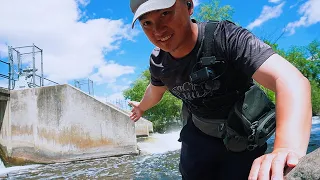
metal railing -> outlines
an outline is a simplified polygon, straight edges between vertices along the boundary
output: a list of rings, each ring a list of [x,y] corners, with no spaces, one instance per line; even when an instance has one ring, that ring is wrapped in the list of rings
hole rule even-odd
[[[9,79],[9,89],[15,89],[15,84],[17,84],[20,78],[24,77],[28,78],[27,82],[26,83],[29,88],[46,86],[45,85],[44,81],[46,80],[49,84],[53,83],[54,84],[60,84],[56,82],[51,80],[44,77],[43,64],[43,49],[40,48],[34,44],[31,45],[33,46],[24,46],[16,47],[8,46],[8,63],[3,61],[3,63],[5,63],[9,65],[9,71],[8,75],[6,75],[2,76]],[[26,66],[26,60],[31,62],[32,63],[32,67]],[[36,67],[36,64],[40,64],[40,67]],[[40,75],[39,75],[35,72],[40,71]],[[1,74],[0,77],[2,77]]]
[[[38,75],[36,74],[35,76],[40,78],[41,80],[42,78],[42,83],[43,81],[42,86],[44,86],[44,80],[51,82],[57,85],[60,84],[56,82],[46,78]]]
[[[8,87],[4,88],[6,87],[1,87],[9,90],[12,90],[14,86],[15,85],[11,86],[11,83],[15,83],[14,82],[10,75],[11,69],[10,63],[6,62],[2,60],[0,60],[0,63],[3,64],[7,65],[8,67],[8,73],[6,74],[0,73],[0,78],[8,79]]]

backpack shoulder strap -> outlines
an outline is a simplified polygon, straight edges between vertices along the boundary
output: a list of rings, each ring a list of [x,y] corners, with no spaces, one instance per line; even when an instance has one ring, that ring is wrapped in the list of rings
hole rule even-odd
[[[214,48],[213,46],[214,42],[214,33],[217,27],[218,23],[218,21],[210,21],[206,23],[204,32],[203,45],[202,55],[200,59],[201,63],[205,66],[213,65],[214,64],[216,60]]]
[[[213,47],[214,37],[214,33],[217,27],[218,23],[217,21],[208,21],[205,27],[204,36],[204,44],[203,53],[203,57],[207,57],[211,56],[215,54],[213,51],[214,51]]]

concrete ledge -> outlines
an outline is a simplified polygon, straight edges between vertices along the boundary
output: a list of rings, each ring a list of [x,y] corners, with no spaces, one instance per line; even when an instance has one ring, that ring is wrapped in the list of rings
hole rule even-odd
[[[0,86],[0,101],[8,101],[10,96],[10,91],[8,89],[2,88]]]
[[[141,119],[139,120],[135,123],[136,132],[136,136],[138,137],[145,136],[149,136],[149,133],[152,132],[153,132],[153,127],[152,122],[149,121],[143,118],[139,118]]]
[[[0,95],[4,95],[9,96],[10,95],[10,91],[8,89],[0,87]]]
[[[23,159],[27,161],[39,162],[43,163],[48,162],[62,162],[83,159],[128,154],[134,154],[138,153],[135,129],[135,124],[130,120],[129,116],[120,110],[111,106],[105,104],[69,85],[59,85],[55,86],[10,91],[10,99],[9,104],[5,109],[1,130],[0,142],[3,147],[3,151],[7,159]]]
[[[146,119],[141,117],[136,123],[135,121],[135,128],[136,136],[138,137],[145,136],[149,136],[151,132],[152,133],[154,132],[153,129],[153,123],[150,121]],[[130,116],[131,112],[120,109],[120,111],[129,116]],[[113,106],[116,108],[119,108],[117,107],[112,104],[108,104],[108,105]]]

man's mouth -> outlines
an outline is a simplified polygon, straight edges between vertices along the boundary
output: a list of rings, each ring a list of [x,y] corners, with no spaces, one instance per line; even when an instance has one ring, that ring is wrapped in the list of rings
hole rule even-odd
[[[160,39],[161,42],[164,42],[168,40],[173,36],[171,35],[169,35],[165,37]]]

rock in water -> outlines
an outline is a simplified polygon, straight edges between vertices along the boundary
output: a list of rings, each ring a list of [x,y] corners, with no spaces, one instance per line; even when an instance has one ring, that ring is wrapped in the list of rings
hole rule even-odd
[[[292,169],[285,177],[286,180],[320,180],[320,148],[317,149],[303,157],[302,157],[297,166]]]

